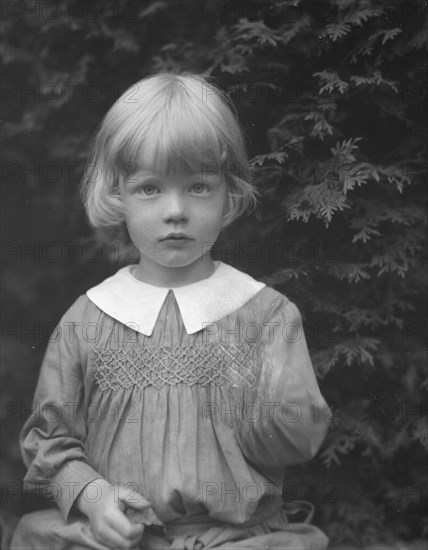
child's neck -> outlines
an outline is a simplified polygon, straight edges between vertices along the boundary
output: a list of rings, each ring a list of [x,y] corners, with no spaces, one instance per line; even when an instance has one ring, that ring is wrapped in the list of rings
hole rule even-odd
[[[155,264],[144,258],[141,259],[139,264],[134,271],[134,275],[138,280],[151,285],[161,287],[180,287],[201,281],[211,276],[215,270],[215,266],[213,261],[210,257],[204,256],[203,262],[201,258],[188,266],[180,267],[166,267]]]

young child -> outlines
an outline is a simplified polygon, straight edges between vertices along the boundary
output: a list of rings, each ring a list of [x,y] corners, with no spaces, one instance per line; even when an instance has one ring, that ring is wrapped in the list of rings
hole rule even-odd
[[[313,415],[313,406],[328,412],[314,375],[297,307],[283,295],[224,263],[210,259],[209,250],[224,227],[256,202],[240,127],[224,93],[200,75],[161,73],[141,80],[119,98],[107,114],[95,139],[83,186],[85,203],[90,222],[96,227],[124,223],[140,255],[139,264],[125,267],[77,299],[61,320],[50,341],[41,370],[32,413],[21,433],[22,452],[28,471],[25,480],[27,490],[39,491],[56,501],[58,508],[31,513],[21,519],[12,542],[12,549],[138,548],[143,549],[326,549],[328,538],[308,521],[293,524],[287,516],[282,497],[282,486],[288,481],[283,467],[312,459],[323,441],[327,424]]]

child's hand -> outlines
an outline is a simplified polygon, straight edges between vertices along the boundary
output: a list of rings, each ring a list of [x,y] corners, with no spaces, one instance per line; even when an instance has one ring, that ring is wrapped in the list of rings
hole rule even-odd
[[[84,492],[80,494],[76,502],[77,508],[88,517],[96,541],[110,548],[117,549],[128,549],[137,544],[141,540],[144,530],[144,525],[140,523],[132,524],[125,514],[126,506],[139,510],[150,508],[150,503],[136,492],[121,486],[113,486],[107,481],[103,479],[98,479],[86,486],[85,491],[90,490],[90,486],[94,485],[100,498],[92,502],[84,498]]]

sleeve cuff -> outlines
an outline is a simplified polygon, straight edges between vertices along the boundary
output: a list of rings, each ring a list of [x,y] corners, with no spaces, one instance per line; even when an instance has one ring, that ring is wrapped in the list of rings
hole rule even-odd
[[[102,479],[102,476],[87,463],[77,460],[67,462],[59,472],[55,476],[52,480],[56,487],[57,494],[55,500],[65,520],[67,519],[71,509],[77,498],[86,485],[97,479]]]

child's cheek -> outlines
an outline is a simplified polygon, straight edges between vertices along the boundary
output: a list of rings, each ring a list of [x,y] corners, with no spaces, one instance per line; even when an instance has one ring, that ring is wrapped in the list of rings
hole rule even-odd
[[[133,243],[139,247],[144,246],[148,246],[150,242],[154,239],[153,230],[153,225],[149,223],[145,220],[140,217],[131,217],[126,220],[127,229],[131,239]]]

